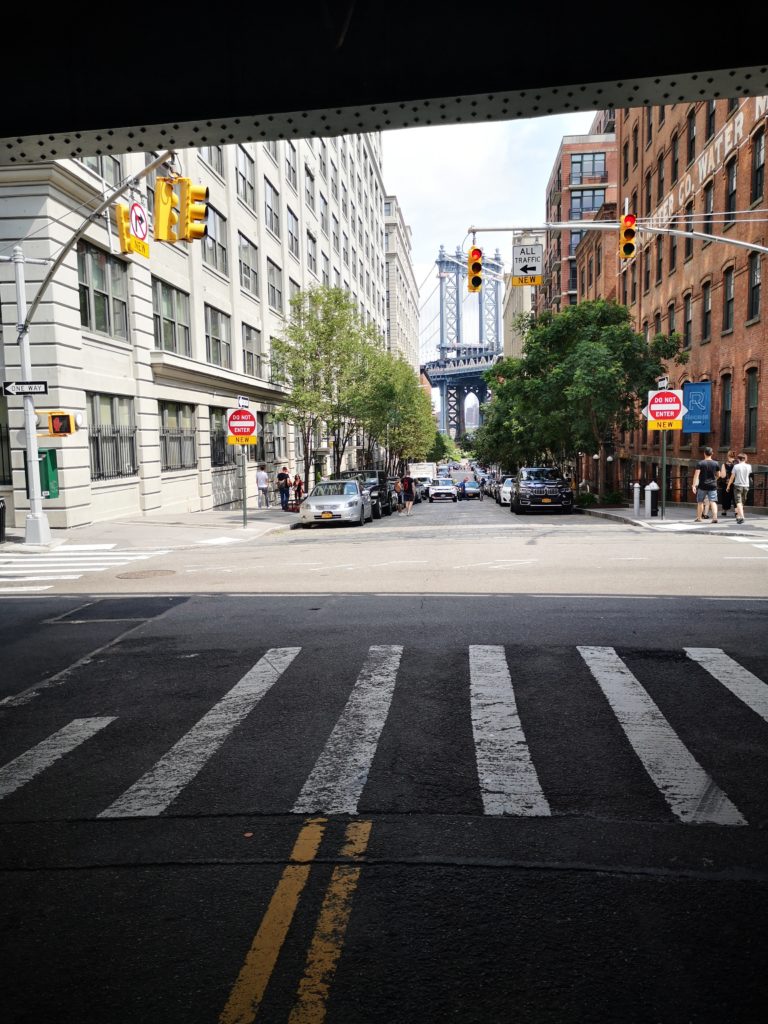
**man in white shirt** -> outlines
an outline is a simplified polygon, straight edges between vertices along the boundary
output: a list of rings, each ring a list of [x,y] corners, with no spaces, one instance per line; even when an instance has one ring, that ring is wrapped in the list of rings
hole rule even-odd
[[[747,457],[745,453],[739,453],[726,486],[729,491],[733,485],[735,498],[736,523],[740,524],[744,522],[744,513],[743,506],[747,498],[752,470],[751,465],[746,461]]]
[[[256,478],[259,495],[258,508],[264,507],[269,508],[269,476],[264,465],[261,465],[257,471]]]

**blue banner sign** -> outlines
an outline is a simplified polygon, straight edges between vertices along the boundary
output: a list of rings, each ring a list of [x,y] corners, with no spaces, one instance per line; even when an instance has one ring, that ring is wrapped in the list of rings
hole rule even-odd
[[[712,385],[710,381],[683,383],[683,402],[687,410],[683,417],[683,433],[708,433],[711,429],[711,397]]]

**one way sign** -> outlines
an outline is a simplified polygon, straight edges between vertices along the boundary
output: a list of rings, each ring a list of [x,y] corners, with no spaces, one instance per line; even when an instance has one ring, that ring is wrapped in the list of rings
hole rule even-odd
[[[513,245],[512,274],[512,286],[530,286],[542,284],[543,264],[543,244],[531,244],[529,245]]]
[[[4,382],[3,387],[3,391],[6,396],[48,394],[48,384],[44,381],[31,381],[27,382]]]

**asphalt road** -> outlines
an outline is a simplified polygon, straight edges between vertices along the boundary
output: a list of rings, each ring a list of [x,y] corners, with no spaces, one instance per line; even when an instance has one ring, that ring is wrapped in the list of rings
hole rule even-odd
[[[170,575],[118,581],[123,566],[99,572],[97,591],[59,580],[55,593],[0,599],[0,868],[5,1020],[84,1022],[434,1022],[749,1022],[763,1019],[768,986],[764,924],[768,907],[768,638],[763,550],[717,537],[668,537],[578,517],[512,520],[508,511],[484,504],[417,508],[416,513],[353,530],[294,531],[259,541],[159,556]]]

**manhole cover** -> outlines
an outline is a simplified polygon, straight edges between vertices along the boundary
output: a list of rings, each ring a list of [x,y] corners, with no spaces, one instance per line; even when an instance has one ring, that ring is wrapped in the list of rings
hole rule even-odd
[[[157,569],[153,570],[147,570],[123,573],[124,574],[118,574],[116,578],[123,579],[142,579],[174,575],[177,574],[172,570],[162,570]]]

